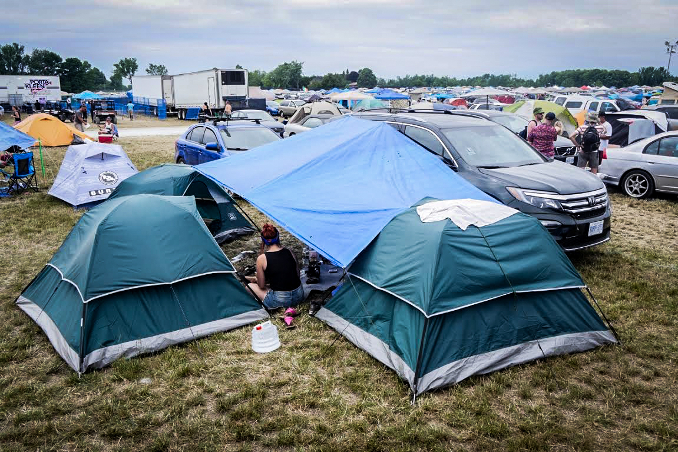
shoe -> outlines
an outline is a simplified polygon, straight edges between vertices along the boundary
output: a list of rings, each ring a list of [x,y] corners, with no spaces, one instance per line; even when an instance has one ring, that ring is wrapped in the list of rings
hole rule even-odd
[[[289,316],[285,316],[287,317],[284,317],[283,321],[285,325],[286,329],[293,329],[297,326],[293,324],[294,317]]]
[[[321,307],[321,305],[320,304],[314,303],[313,302],[310,304],[309,315],[311,316],[315,316]]]
[[[289,308],[285,310],[284,315],[285,316],[295,317],[299,315],[299,313],[296,309],[292,308]]]

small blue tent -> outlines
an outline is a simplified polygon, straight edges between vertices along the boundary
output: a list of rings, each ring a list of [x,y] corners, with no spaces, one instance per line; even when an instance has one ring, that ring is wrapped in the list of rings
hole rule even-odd
[[[393,217],[427,196],[443,199],[468,198],[495,201],[449,169],[440,159],[388,125],[380,122],[367,121],[347,116],[286,140],[277,141],[231,157],[197,165],[196,169],[244,198],[302,241],[316,249],[335,264],[346,267],[370,242]],[[251,168],[257,168],[255,178]]]
[[[410,99],[408,95],[396,92],[388,89],[385,89],[374,95],[375,99],[388,100]]]
[[[102,97],[97,94],[90,91],[86,90],[73,96],[74,99],[85,100],[98,99],[102,99],[100,98]]]
[[[0,121],[0,153],[15,146],[20,149],[24,149],[35,144],[36,140],[32,137]]]

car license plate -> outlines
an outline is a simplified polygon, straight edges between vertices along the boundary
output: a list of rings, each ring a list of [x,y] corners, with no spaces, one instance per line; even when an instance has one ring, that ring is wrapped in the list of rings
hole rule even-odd
[[[574,164],[574,158],[573,156],[571,157],[566,157],[566,163],[569,164]]]
[[[600,234],[603,232],[603,220],[601,220],[589,224],[588,236],[592,236]]]

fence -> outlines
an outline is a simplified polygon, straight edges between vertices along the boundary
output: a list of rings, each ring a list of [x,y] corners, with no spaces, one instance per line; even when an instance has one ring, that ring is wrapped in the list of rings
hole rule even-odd
[[[133,105],[133,111],[135,116],[142,114],[144,115],[157,117],[162,120],[167,119],[167,113],[166,104],[164,99],[151,99],[139,97],[134,97],[132,101]],[[128,109],[127,105],[131,100],[126,97],[116,97],[114,98],[105,98],[97,99],[97,101],[105,101],[114,102],[114,108],[118,117],[127,117],[128,113]],[[72,107],[75,109],[80,108],[81,102],[73,98]],[[90,105],[86,99],[85,102],[87,107],[88,115],[92,114],[91,113]]]

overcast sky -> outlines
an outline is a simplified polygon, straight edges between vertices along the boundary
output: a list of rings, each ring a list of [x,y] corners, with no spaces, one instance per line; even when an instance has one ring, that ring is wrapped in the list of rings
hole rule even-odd
[[[239,64],[250,70],[259,69],[270,71],[282,62],[295,60],[303,62],[305,76],[371,67],[377,76],[386,78],[415,73],[464,77],[489,73],[508,73],[530,78],[556,70],[594,67],[635,71],[642,66],[666,66],[667,58],[664,41],[678,41],[678,0],[639,0],[546,2],[495,0],[472,1],[434,0],[257,0],[88,0],[19,1],[1,0],[0,27],[3,31],[2,43],[15,41],[25,45],[28,52],[35,48],[47,48],[67,57],[83,58],[109,75],[115,62],[124,57],[137,57],[141,75],[149,63],[164,64],[171,74],[217,67],[228,68]],[[672,61],[672,74],[678,73],[678,57]]]

